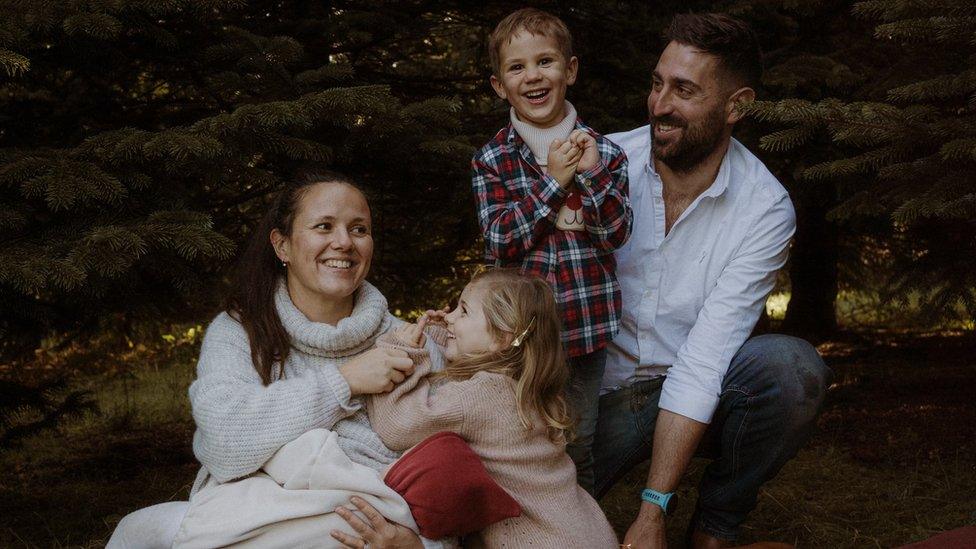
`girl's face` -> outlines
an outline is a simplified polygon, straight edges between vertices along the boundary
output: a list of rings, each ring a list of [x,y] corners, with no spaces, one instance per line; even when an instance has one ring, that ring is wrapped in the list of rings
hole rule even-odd
[[[450,335],[445,350],[445,358],[449,361],[453,361],[463,356],[498,350],[502,347],[490,334],[487,320],[482,306],[486,291],[478,285],[468,284],[460,296],[458,306],[446,316],[447,328]]]

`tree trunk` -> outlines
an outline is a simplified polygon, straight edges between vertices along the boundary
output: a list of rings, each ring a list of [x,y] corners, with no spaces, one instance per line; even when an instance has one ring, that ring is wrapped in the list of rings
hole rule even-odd
[[[797,215],[797,228],[790,257],[791,296],[782,328],[784,332],[813,340],[819,340],[835,332],[837,328],[835,311],[838,283],[838,227],[826,218],[828,211],[832,208],[834,200],[834,189],[827,184],[822,187],[806,186],[793,186],[793,197]]]

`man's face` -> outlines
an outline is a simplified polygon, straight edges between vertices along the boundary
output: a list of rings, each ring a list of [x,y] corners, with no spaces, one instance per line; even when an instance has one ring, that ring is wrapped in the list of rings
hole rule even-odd
[[[721,144],[730,123],[727,107],[731,86],[722,81],[717,58],[686,45],[671,41],[663,52],[653,73],[652,88],[648,98],[648,107],[653,143],[654,158],[676,172],[688,172],[696,167]]]

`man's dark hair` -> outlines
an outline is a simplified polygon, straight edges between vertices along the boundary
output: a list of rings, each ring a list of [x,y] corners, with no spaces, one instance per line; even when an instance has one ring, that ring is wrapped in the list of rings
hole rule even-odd
[[[687,45],[718,58],[721,66],[734,80],[736,84],[756,88],[759,84],[762,74],[762,53],[756,34],[748,24],[738,19],[722,14],[709,13],[705,14],[677,14],[663,35],[666,43],[673,41]]]

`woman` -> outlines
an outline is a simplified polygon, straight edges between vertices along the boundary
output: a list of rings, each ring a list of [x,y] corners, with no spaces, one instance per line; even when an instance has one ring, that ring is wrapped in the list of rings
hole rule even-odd
[[[196,378],[189,391],[196,427],[193,442],[194,453],[203,466],[191,490],[191,496],[207,486],[223,483],[254,473],[284,445],[313,429],[332,429],[337,435],[339,445],[352,462],[379,470],[394,461],[398,455],[385,447],[371,428],[358,396],[388,391],[412,372],[413,364],[404,351],[372,348],[376,338],[389,329],[394,320],[381,293],[366,280],[373,252],[370,211],[365,197],[348,179],[333,173],[290,185],[280,193],[246,248],[227,307],[209,326],[201,350]],[[111,547],[171,547],[189,503],[170,502],[134,512],[122,519],[107,546]],[[359,498],[353,500],[369,519],[369,525],[347,512],[340,512],[361,538],[345,535],[339,540],[350,547],[394,545],[400,547],[422,547],[421,541],[410,529],[387,522]]]

